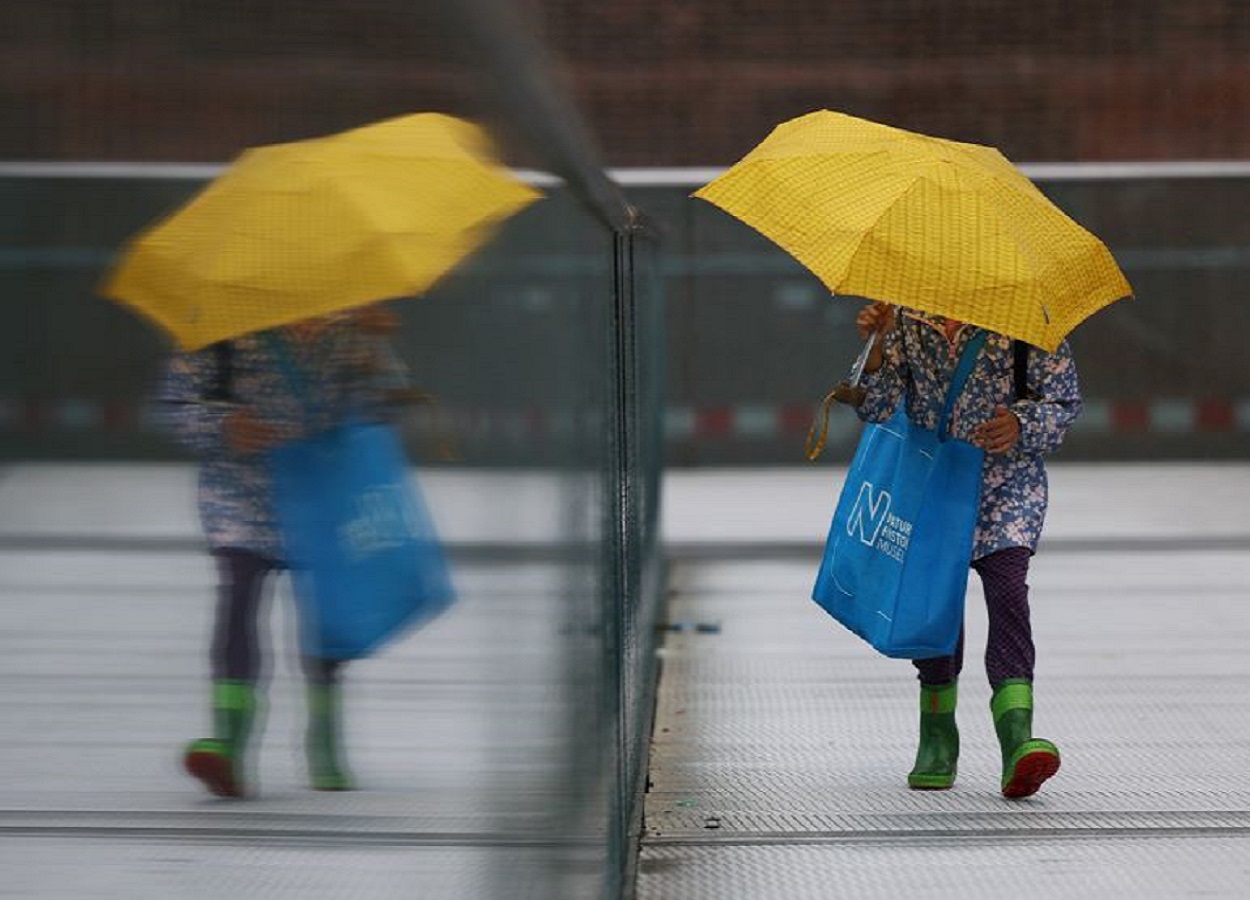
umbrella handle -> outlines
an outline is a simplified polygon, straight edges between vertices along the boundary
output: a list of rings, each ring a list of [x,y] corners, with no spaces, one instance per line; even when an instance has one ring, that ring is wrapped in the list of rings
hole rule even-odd
[[[386,399],[387,404],[399,408],[410,409],[417,406],[423,406],[428,410],[431,435],[435,456],[442,461],[451,462],[460,461],[462,457],[458,437],[437,397],[431,393],[414,388],[390,392]],[[401,422],[407,417],[397,412],[397,417]]]
[[[458,438],[453,428],[448,424],[448,420],[437,398],[433,394],[429,394],[424,402],[430,410],[433,428],[435,433],[435,451],[439,459],[446,462],[459,462],[462,458]]]
[[[414,388],[397,388],[386,391],[386,401],[390,406],[403,407],[425,406],[429,410],[435,454],[441,461],[456,462],[462,458],[458,438],[437,398],[433,393]],[[381,365],[382,371],[399,381],[407,383],[411,381],[411,370],[402,360],[392,344],[384,335],[377,335],[373,341],[373,350]]]
[[[860,384],[869,357],[875,344],[879,337],[879,333],[873,333],[865,342],[852,366],[848,379],[840,382],[829,391],[822,400],[809,430],[805,444],[805,453],[809,461],[815,461],[826,447],[830,412],[834,403],[839,402],[854,407],[860,407],[866,398],[866,391]]]
[[[823,451],[827,443],[829,418],[833,404],[839,402],[852,407],[859,407],[866,399],[866,390],[861,386],[852,384],[847,381],[841,381],[825,395],[814,417],[806,439],[805,450],[808,461],[815,461]]]
[[[805,443],[805,454],[808,461],[814,462],[821,454],[827,445],[828,426],[831,407],[837,401],[836,388],[827,393],[821,402],[810,426]]]

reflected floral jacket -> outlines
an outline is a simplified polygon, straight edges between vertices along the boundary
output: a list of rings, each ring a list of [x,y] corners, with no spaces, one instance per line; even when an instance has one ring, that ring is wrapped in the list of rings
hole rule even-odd
[[[241,407],[250,407],[259,419],[280,429],[284,437],[292,440],[330,429],[351,419],[378,420],[385,418],[384,391],[405,385],[397,370],[378,365],[378,354],[386,352],[380,338],[363,333],[351,326],[336,326],[308,339],[296,339],[279,330],[233,340],[228,379],[230,400],[210,399],[220,384],[220,361],[213,348],[174,356],[169,362],[158,395],[158,417],[179,441],[197,454],[201,461],[198,502],[204,531],[212,549],[241,548],[281,562],[284,554],[271,497],[271,480],[265,453],[243,455],[228,447],[222,427],[227,415]],[[297,388],[279,360],[283,351],[300,383]]]
[[[950,430],[954,438],[969,441],[976,426],[993,417],[996,405],[1006,405],[1021,422],[1020,438],[1014,449],[1004,454],[986,454],[979,517],[974,541],[973,560],[1009,547],[1023,547],[1035,552],[1042,530],[1048,503],[1048,485],[1043,456],[1057,449],[1082,406],[1075,362],[1066,341],[1053,354],[1029,346],[1025,397],[1015,397],[1013,340],[990,331],[952,414]],[[963,347],[977,329],[965,324],[948,340],[940,318],[902,310],[897,327],[885,334],[883,367],[862,380],[868,396],[857,412],[864,421],[882,423],[889,419],[904,398],[909,415],[918,425],[935,430],[945,396]]]

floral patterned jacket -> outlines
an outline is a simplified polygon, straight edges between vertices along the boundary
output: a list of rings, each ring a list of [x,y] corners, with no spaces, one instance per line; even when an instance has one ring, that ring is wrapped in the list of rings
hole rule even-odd
[[[990,331],[951,417],[950,432],[955,439],[969,440],[974,427],[993,417],[996,405],[1005,405],[1018,417],[1021,426],[1019,442],[1005,454],[986,454],[980,510],[973,551],[973,560],[1012,546],[1036,551],[1048,504],[1048,483],[1043,457],[1058,448],[1082,406],[1075,362],[1066,341],[1052,354],[1029,346],[1025,398],[1015,398],[1013,340]],[[950,381],[964,346],[977,329],[965,324],[949,341],[939,318],[901,310],[897,326],[885,335],[883,367],[863,379],[868,396],[857,412],[862,420],[879,423],[889,420],[904,397],[909,416],[920,426],[935,430]]]
[[[199,511],[211,549],[242,548],[282,562],[284,553],[271,498],[271,480],[265,453],[243,455],[228,447],[222,426],[229,413],[247,406],[263,422],[278,428],[286,439],[295,439],[329,429],[350,419],[378,420],[385,418],[384,391],[403,385],[403,377],[376,365],[380,339],[348,326],[337,326],[309,339],[295,339],[278,330],[234,340],[229,366],[230,401],[209,400],[219,382],[219,361],[213,349],[174,356],[168,365],[158,396],[158,414],[177,439],[200,457]],[[294,385],[280,360],[284,354],[300,384]]]

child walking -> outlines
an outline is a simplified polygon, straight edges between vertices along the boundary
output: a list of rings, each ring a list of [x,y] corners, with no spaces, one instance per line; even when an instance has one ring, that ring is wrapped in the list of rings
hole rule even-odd
[[[194,353],[176,355],[169,364],[159,397],[165,422],[177,438],[201,458],[199,508],[205,533],[219,572],[219,593],[211,649],[213,735],[187,745],[183,767],[217,796],[240,797],[248,793],[245,759],[258,712],[263,651],[258,638],[258,619],[265,584],[271,574],[285,568],[283,543],[273,506],[272,485],[264,452],[282,443],[337,426],[352,418],[382,418],[389,392],[400,390],[395,373],[378,361],[378,336],[396,325],[385,309],[369,309],[332,320],[320,320],[249,336]],[[311,786],[319,790],[347,790],[353,786],[341,750],[341,664],[334,660],[304,656],[302,664],[307,683],[306,755]],[[287,376],[289,367],[297,369],[305,389],[297,392]]]
[[[1060,768],[1059,750],[1052,742],[1032,736],[1035,649],[1030,624],[1028,568],[1042,531],[1047,505],[1047,479],[1043,457],[1058,448],[1082,405],[1074,359],[1066,342],[1051,354],[990,331],[951,415],[950,435],[986,450],[979,514],[970,564],[982,581],[988,612],[989,631],[984,663],[992,692],[991,711],[1002,754],[1001,792],[1010,799],[1031,796]],[[864,421],[883,423],[903,401],[913,422],[935,430],[960,353],[978,329],[965,323],[876,303],[862,309],[856,319],[861,338],[880,335],[865,367],[865,399],[857,412]],[[958,679],[963,665],[964,638],[962,630],[954,654],[948,657],[914,660],[920,683],[920,743],[908,783],[912,789],[947,789],[955,783],[960,741],[955,718]]]

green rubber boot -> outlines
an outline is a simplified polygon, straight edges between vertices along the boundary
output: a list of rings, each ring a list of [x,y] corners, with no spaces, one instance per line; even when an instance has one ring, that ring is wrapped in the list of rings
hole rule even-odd
[[[1003,796],[1013,799],[1028,797],[1036,793],[1044,782],[1055,774],[1060,766],[1060,756],[1057,748],[1051,741],[1032,737],[1033,690],[1030,680],[1015,679],[1002,682],[994,691],[991,706],[996,731],[1002,749],[1003,765],[1001,788]]]
[[[955,715],[957,696],[957,682],[939,686],[920,686],[920,739],[914,767],[908,776],[908,786],[913,789],[930,790],[951,789],[956,779],[959,750],[959,738]]]
[[[311,785],[315,790],[330,791],[353,790],[353,781],[343,762],[343,753],[341,739],[341,689],[336,685],[309,685],[307,693],[309,722],[306,734],[306,750]]]
[[[246,796],[244,767],[248,740],[251,733],[257,705],[255,688],[249,683],[238,681],[218,681],[213,684],[214,737],[197,740],[188,744],[184,754],[184,767],[187,772],[202,782],[216,796],[236,798]]]

